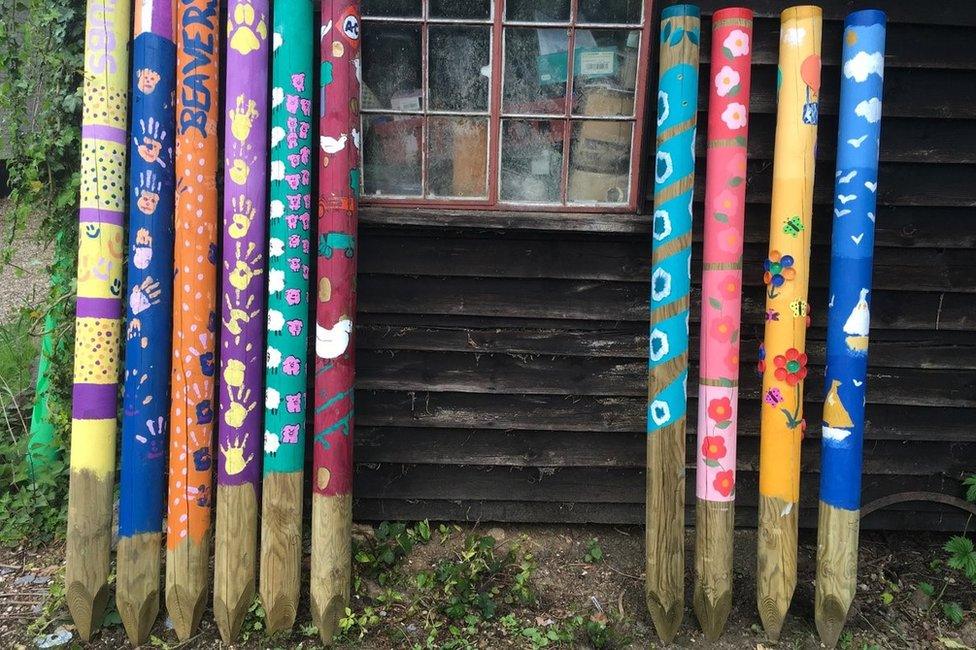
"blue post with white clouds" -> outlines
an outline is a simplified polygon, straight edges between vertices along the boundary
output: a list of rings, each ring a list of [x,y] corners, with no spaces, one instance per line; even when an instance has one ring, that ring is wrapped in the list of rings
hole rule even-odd
[[[845,21],[840,92],[839,131],[834,201],[825,382],[825,398],[822,437],[821,501],[836,508],[858,510],[860,506],[862,458],[872,278],[874,236],[876,212],[886,21],[884,11],[866,10],[850,14]]]

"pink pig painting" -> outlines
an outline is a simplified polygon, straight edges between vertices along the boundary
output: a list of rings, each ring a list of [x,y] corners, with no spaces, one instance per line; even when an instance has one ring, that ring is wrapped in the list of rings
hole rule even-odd
[[[294,444],[298,442],[298,437],[300,430],[300,425],[296,424],[291,424],[289,425],[284,425],[281,432],[281,442],[287,444]]]
[[[296,394],[286,395],[285,399],[287,411],[290,413],[300,413],[302,408],[302,393],[294,393]]]

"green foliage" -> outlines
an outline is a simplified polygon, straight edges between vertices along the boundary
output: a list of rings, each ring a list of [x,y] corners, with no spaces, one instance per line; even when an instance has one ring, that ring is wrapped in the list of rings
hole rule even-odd
[[[411,527],[401,522],[382,522],[377,528],[373,537],[361,542],[354,539],[354,559],[358,563],[361,576],[377,580],[380,585],[385,585],[394,577],[391,572],[417,543],[427,544],[430,540],[431,532],[429,523],[425,520]]]
[[[958,602],[952,601],[942,603],[942,610],[944,614],[953,624],[958,625],[961,623],[964,617],[964,611]]]
[[[604,554],[602,548],[599,544],[597,539],[593,538],[588,543],[586,552],[584,556],[584,561],[588,563],[595,563],[602,562],[604,558]]]
[[[30,386],[32,361],[37,353],[30,336],[31,328],[29,314],[21,314],[17,321],[0,327],[0,433],[0,514],[0,544],[7,546],[23,543],[34,546],[50,541],[63,527],[66,518],[65,497],[67,465],[62,458],[55,459],[43,472],[32,472],[26,459],[32,404],[21,397]]]
[[[974,545],[972,540],[967,537],[961,536],[954,536],[944,545],[944,549],[948,554],[947,564],[952,568],[963,572],[972,582],[976,583],[976,551],[974,551]]]
[[[0,15],[14,19],[0,21],[0,154],[7,165],[11,194],[0,253],[8,261],[11,243],[19,228],[29,227],[36,236],[55,243],[55,255],[49,269],[52,283],[50,298],[25,316],[32,322],[41,322],[47,312],[55,318],[53,358],[63,361],[51,365],[49,400],[50,419],[55,428],[54,444],[66,454],[71,402],[75,276],[77,253],[77,208],[79,185],[81,98],[81,74],[83,63],[85,0],[0,0]],[[0,526],[0,544],[24,541],[35,545],[63,533],[67,504],[67,464],[58,460],[34,483],[20,461],[24,456],[27,435],[15,436],[24,444],[0,445],[0,511],[5,514]],[[22,368],[27,366],[22,355],[18,360]]]
[[[255,595],[254,599],[250,606],[243,622],[239,636],[241,642],[246,642],[253,636],[265,630],[266,626],[265,622],[266,616],[259,596]]]

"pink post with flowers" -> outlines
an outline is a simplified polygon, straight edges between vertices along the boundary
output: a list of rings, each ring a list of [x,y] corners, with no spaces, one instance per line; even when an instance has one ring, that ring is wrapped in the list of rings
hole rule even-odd
[[[697,474],[697,497],[704,500],[726,502],[734,500],[735,480],[736,438],[744,212],[752,30],[751,11],[731,7],[714,13],[707,143],[707,167],[704,224],[704,254],[699,396]]]

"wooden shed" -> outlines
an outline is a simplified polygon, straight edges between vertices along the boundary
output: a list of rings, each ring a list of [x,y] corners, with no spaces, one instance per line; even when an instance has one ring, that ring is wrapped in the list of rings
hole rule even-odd
[[[361,217],[355,502],[354,516],[360,519],[430,519],[641,524],[643,520],[651,195],[656,49],[650,46],[639,66],[635,151],[639,151],[633,209],[544,209],[417,200],[400,202],[369,194],[369,164]],[[885,9],[889,16],[879,185],[863,504],[901,492],[927,492],[961,497],[960,477],[974,468],[976,441],[976,7],[969,0],[911,1],[824,0],[822,103],[817,158],[811,288],[810,372],[804,405],[809,426],[803,452],[800,525],[815,526],[820,460],[819,434],[842,24],[848,11],[869,7]],[[755,367],[763,329],[762,261],[767,253],[780,1],[746,0],[756,13],[746,222],[737,523],[755,526],[757,498],[759,382]],[[943,504],[920,501],[896,504],[865,517],[864,526],[930,530],[960,528],[966,515]],[[702,89],[707,78],[711,12],[730,3],[702,0]],[[394,2],[364,2],[365,77],[377,62],[369,60],[369,29],[377,29],[369,8]],[[699,291],[692,289],[692,377],[697,377]],[[645,33],[655,44],[661,2],[643,4]],[[704,138],[699,136],[696,200],[704,195]],[[700,281],[701,231],[698,211],[692,273]],[[688,475],[693,476],[694,418],[689,418]],[[415,23],[425,49],[429,44],[427,13]],[[699,133],[704,133],[707,92],[699,92]],[[695,413],[696,381],[690,381],[690,413]],[[687,504],[693,504],[694,481],[689,479]],[[492,56],[501,55],[502,43],[492,42]],[[497,15],[491,29],[503,28]]]

